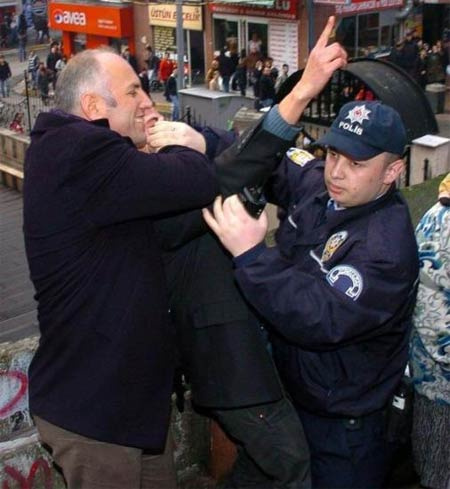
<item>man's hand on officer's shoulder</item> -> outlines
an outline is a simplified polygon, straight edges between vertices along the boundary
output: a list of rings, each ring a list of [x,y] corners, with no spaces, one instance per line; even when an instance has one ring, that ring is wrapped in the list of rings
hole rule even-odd
[[[234,257],[238,256],[252,248],[264,240],[268,227],[268,221],[266,213],[264,211],[257,220],[250,216],[239,199],[237,195],[233,195],[222,201],[221,195],[215,199],[212,213],[207,209],[203,209],[203,216],[208,225],[219,238],[223,245]]]
[[[147,144],[152,152],[156,152],[169,145],[176,145],[185,146],[205,154],[206,150],[206,141],[202,134],[197,131],[187,124],[182,122],[166,121],[159,121],[147,129]]]

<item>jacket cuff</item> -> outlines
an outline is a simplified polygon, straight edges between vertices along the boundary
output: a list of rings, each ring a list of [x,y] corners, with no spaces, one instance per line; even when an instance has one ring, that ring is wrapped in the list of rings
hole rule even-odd
[[[284,120],[280,114],[279,111],[278,105],[274,105],[268,113],[263,122],[263,129],[284,140],[291,141],[297,137],[301,130],[301,127],[291,125]]]
[[[241,268],[249,264],[257,259],[267,248],[264,242],[261,242],[238,256],[234,257],[233,261],[235,268]]]

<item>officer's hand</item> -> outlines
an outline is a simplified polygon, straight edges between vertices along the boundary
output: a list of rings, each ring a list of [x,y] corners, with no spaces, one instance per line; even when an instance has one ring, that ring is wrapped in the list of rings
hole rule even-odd
[[[337,69],[345,67],[347,63],[347,54],[344,48],[338,43],[327,44],[335,26],[335,16],[330,16],[328,21],[315,46],[310,53],[302,77],[292,90],[279,104],[280,113],[287,122],[293,123],[297,122],[307,104],[316,96],[320,93]]]
[[[213,207],[213,215],[208,209],[203,209],[203,216],[208,225],[218,237],[222,243],[230,252],[233,256],[237,256],[245,252],[264,240],[268,226],[267,214],[263,212],[258,219],[251,217],[247,212],[237,196],[233,195],[222,202],[222,198],[220,195],[215,199]]]
[[[182,122],[162,121],[158,121],[151,127],[147,127],[147,143],[153,151],[158,151],[162,148],[169,145],[178,145],[185,146],[205,154],[206,150],[206,142],[203,135],[188,125]]]

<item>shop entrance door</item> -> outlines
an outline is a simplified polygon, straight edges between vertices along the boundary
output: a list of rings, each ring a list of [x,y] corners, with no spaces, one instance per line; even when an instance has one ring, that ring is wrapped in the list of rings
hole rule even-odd
[[[217,56],[223,47],[232,54],[236,53],[239,55],[244,48],[247,55],[254,49],[258,50],[264,58],[268,55],[268,27],[267,22],[256,19],[246,19],[234,16],[230,17],[226,16],[214,16],[214,31],[213,35],[214,41],[214,51]]]
[[[253,20],[251,21],[243,21],[244,23],[245,34],[246,44],[245,48],[247,53],[255,52],[255,49],[261,53],[262,57],[266,58],[268,54],[268,26],[266,22],[258,22]]]

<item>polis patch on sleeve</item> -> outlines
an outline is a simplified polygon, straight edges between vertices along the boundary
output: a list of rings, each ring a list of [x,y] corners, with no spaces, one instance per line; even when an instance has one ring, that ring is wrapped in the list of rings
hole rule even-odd
[[[331,286],[339,290],[349,297],[353,300],[356,301],[360,295],[363,289],[363,279],[359,271],[353,267],[348,265],[338,265],[330,270],[326,276],[326,279]]]
[[[314,160],[315,158],[312,154],[305,150],[298,148],[293,147],[288,150],[286,154],[289,159],[294,163],[302,167],[304,166],[310,161]]]

